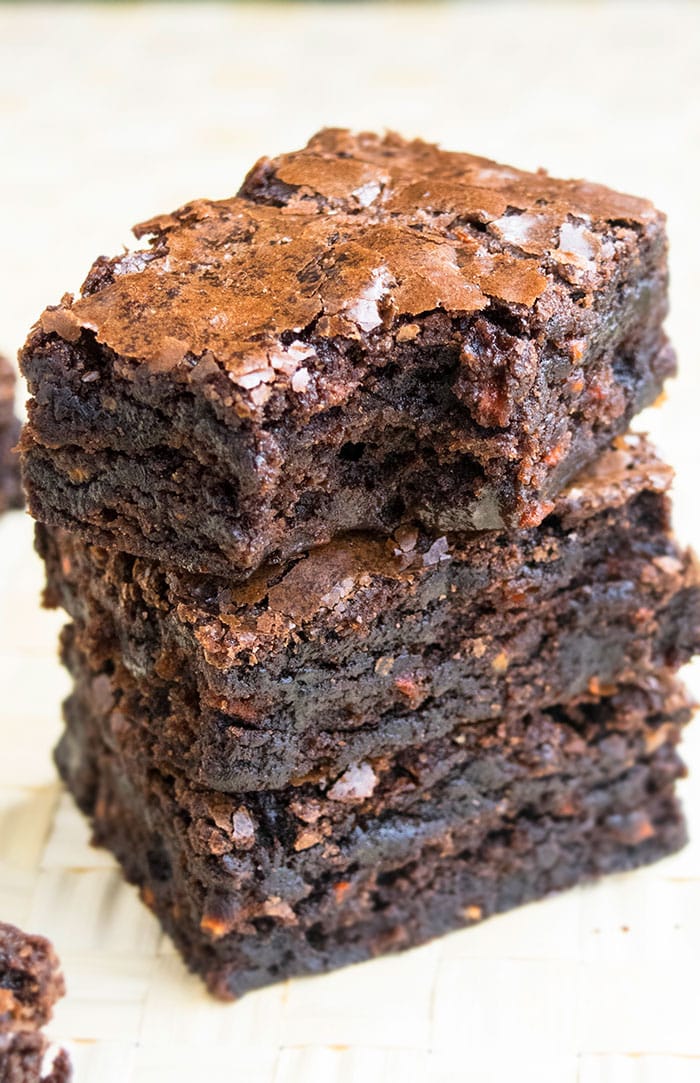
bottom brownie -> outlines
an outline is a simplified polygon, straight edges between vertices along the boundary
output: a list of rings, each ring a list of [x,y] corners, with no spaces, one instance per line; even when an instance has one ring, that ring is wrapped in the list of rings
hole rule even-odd
[[[176,943],[189,966],[204,977],[211,991],[225,998],[292,975],[315,973],[423,942],[436,935],[604,873],[636,867],[678,849],[685,840],[684,823],[672,789],[683,768],[674,747],[690,712],[680,687],[669,679],[620,690],[579,706],[534,713],[517,723],[492,721],[455,730],[448,738],[403,752],[392,759],[357,764],[337,778],[315,777],[283,790],[230,795],[204,789],[174,773],[161,771],[148,743],[158,719],[139,717],[132,701],[128,718],[104,689],[110,675],[82,673],[66,706],[67,730],[56,754],[61,772],[83,809],[92,817],[95,841],[111,849]]]

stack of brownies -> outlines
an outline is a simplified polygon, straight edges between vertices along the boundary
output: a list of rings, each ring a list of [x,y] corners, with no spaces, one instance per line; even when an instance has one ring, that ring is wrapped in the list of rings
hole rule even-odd
[[[296,153],[257,163],[235,199],[198,201],[137,227],[149,246],[93,265],[79,297],[45,310],[21,356],[33,399],[23,441],[25,481],[48,576],[46,600],[70,614],[61,649],[74,680],[57,760],[68,787],[193,968],[224,998],[293,974],[319,971],[408,946],[598,874],[638,866],[679,848],[685,834],[673,786],[684,771],[675,747],[691,709],[674,672],[700,645],[700,587],[691,556],[678,547],[669,528],[669,471],[643,437],[625,434],[632,415],[656,399],[675,362],[662,326],[668,303],[664,218],[649,203],[579,181],[559,181],[403,139],[329,130]]]

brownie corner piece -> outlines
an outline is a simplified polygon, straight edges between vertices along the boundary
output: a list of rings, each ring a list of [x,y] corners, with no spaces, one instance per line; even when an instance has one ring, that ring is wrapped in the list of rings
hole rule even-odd
[[[657,395],[675,363],[662,326],[667,304],[665,218],[648,203],[581,181],[560,181],[413,141],[333,130],[319,133],[304,150],[259,164],[231,200],[199,200],[136,228],[149,245],[116,258],[97,260],[79,296],[46,309],[21,355],[32,398],[23,444],[25,479],[32,513],[40,520],[81,532],[96,542],[196,570],[244,577],[267,559],[282,560],[349,529],[389,533],[410,519],[436,531],[533,526],[547,514],[558,491]]]
[[[14,449],[18,441],[20,432],[20,423],[14,412],[16,381],[14,369],[6,358],[0,355],[0,513],[8,509],[19,508],[23,505],[24,499],[20,478],[19,458]]]

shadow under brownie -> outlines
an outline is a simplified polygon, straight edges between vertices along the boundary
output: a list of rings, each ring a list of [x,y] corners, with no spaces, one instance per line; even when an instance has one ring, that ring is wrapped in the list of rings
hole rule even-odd
[[[243,578],[266,560],[282,560],[351,529],[390,534],[404,522],[418,520],[430,531],[529,527],[543,520],[561,487],[627,426],[632,415],[654,400],[676,364],[662,328],[667,306],[665,218],[648,203],[583,181],[561,181],[396,137],[320,132],[303,151],[255,166],[236,199],[197,202],[136,227],[137,236],[151,235],[150,248],[95,262],[81,294],[45,311],[24,348],[21,363],[33,397],[23,440],[25,479],[33,516],[77,532],[98,543],[193,570]]]
[[[314,973],[420,943],[430,937],[598,875],[653,861],[684,844],[684,825],[672,790],[683,771],[674,747],[691,711],[682,689],[667,676],[574,707],[536,712],[517,721],[494,720],[464,727],[439,740],[380,759],[336,778],[322,774],[285,790],[228,795],[200,788],[154,759],[151,739],[160,721],[133,707],[131,714],[106,710],[89,677],[79,681],[66,705],[66,731],[56,754],[61,773],[82,809],[92,818],[95,841],[110,848],[177,944],[188,965],[204,977],[212,991],[225,998],[291,975]]]
[[[267,567],[241,588],[214,577],[193,576],[95,547],[60,531],[38,527],[37,542],[48,571],[47,602],[64,606],[76,624],[74,635],[93,668],[125,669],[118,683],[125,702],[134,696],[152,704],[159,720],[154,738],[160,762],[204,785],[224,790],[278,788],[319,768],[339,772],[366,759],[437,737],[462,724],[500,716],[517,719],[529,710],[573,701],[660,668],[680,666],[700,647],[700,586],[692,556],[679,550],[670,532],[666,491],[672,475],[642,438],[629,436],[559,498],[554,513],[540,527],[512,536],[500,533],[430,537],[417,530],[402,532],[388,544],[364,537],[346,538],[282,567]]]

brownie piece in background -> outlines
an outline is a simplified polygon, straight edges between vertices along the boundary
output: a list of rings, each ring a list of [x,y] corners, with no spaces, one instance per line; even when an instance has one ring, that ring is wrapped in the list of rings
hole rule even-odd
[[[20,423],[14,412],[16,383],[16,376],[13,368],[7,359],[0,354],[0,513],[8,509],[22,507],[24,500],[20,479],[19,459],[14,449],[19,439]]]
[[[77,300],[69,296],[43,313],[21,354],[32,397],[23,443],[25,477],[32,514],[41,521],[71,529],[97,543],[193,570],[242,579],[267,559],[281,561],[350,529],[389,534],[405,522],[418,521],[431,531],[530,527],[542,521],[565,482],[601,452],[637,411],[654,400],[676,364],[662,327],[667,305],[665,217],[648,203],[583,181],[561,181],[414,141],[333,130],[319,133],[302,152],[257,164],[234,199],[198,201],[136,227],[136,235],[152,237],[148,248],[95,263]]]
[[[559,497],[553,514],[538,527],[510,536],[500,533],[432,538],[418,531],[402,531],[392,541],[358,536],[337,541],[285,566],[268,566],[241,587],[220,579],[167,570],[148,561],[94,547],[65,532],[38,526],[37,543],[47,567],[47,602],[64,606],[76,624],[75,637],[96,674],[104,666],[124,671],[118,685],[125,704],[133,697],[152,704],[159,721],[153,737],[160,763],[184,772],[196,782],[223,790],[274,789],[321,768],[337,772],[367,757],[396,751],[441,735],[462,724],[501,716],[518,719],[527,711],[566,703],[642,674],[678,667],[700,648],[700,580],[692,555],[679,549],[670,532],[667,491],[672,475],[643,438],[629,435]]]
[[[671,680],[652,679],[582,705],[532,713],[516,721],[497,720],[467,725],[435,741],[357,765],[335,778],[320,771],[297,785],[273,792],[222,794],[195,785],[171,769],[163,770],[153,753],[152,736],[160,722],[135,708],[108,715],[88,673],[66,703],[66,730],[56,755],[61,773],[79,804],[92,818],[95,841],[110,848],[175,941],[189,966],[203,976],[212,991],[225,998],[292,975],[314,973],[420,943],[435,935],[603,873],[630,868],[670,853],[683,844],[686,832],[673,793],[674,781],[684,773],[674,747],[690,713],[684,692]]]
[[[56,1001],[65,994],[65,986],[58,959],[50,942],[41,936],[27,934],[12,925],[0,923],[0,1080],[4,1083],[68,1083],[72,1074],[67,1054],[62,1049],[51,1057],[49,1041],[41,1029],[50,1021]]]
[[[40,1029],[50,1020],[55,1002],[65,994],[65,985],[58,959],[51,943],[43,937],[24,933],[12,925],[0,923],[0,1031]]]

